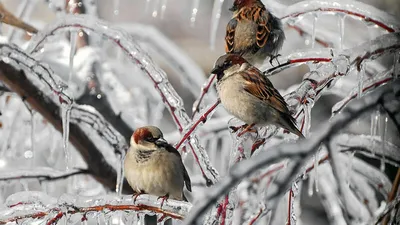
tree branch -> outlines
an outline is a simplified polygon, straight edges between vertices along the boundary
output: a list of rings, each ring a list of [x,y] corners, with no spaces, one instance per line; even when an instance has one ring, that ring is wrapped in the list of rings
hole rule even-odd
[[[90,171],[86,169],[74,169],[70,171],[67,172],[54,170],[50,168],[35,168],[34,170],[30,169],[26,170],[19,170],[1,171],[0,176],[0,181],[20,180],[23,179],[37,179],[40,181],[54,181],[62,179],[65,179],[72,176],[82,174],[90,174]]]

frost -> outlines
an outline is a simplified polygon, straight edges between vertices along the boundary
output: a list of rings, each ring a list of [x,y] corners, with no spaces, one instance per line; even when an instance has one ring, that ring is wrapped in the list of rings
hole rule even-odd
[[[317,224],[316,214],[325,210],[329,224],[374,224],[385,219],[387,212],[393,222],[398,197],[390,197],[397,183],[387,174],[388,168],[400,167],[400,151],[395,128],[399,129],[399,82],[400,22],[386,13],[362,2],[339,0],[329,1],[311,0],[285,5],[273,0],[263,1],[271,12],[281,18],[287,38],[276,64],[264,63],[261,68],[279,90],[306,139],[302,140],[273,125],[258,128],[256,133],[247,133],[239,138],[231,127],[244,125],[220,107],[215,88],[216,75],[206,76],[211,65],[200,65],[180,48],[181,43],[174,40],[174,26],[202,32],[204,19],[211,19],[206,34],[193,33],[196,41],[206,36],[216,54],[222,54],[224,24],[232,15],[227,9],[233,1],[213,0],[211,5],[199,0],[186,1],[179,23],[169,10],[176,9],[176,1],[148,0],[132,4],[144,6],[133,10],[142,11],[152,25],[129,21],[122,23],[126,2],[117,0],[108,3],[109,10],[97,1],[83,0],[66,1],[45,1],[58,19],[50,22],[28,41],[18,29],[12,29],[0,36],[0,165],[0,201],[6,202],[0,210],[0,223],[45,224],[147,224],[146,218],[153,216],[161,225],[170,219],[179,224]],[[185,194],[190,203],[170,199],[161,206],[158,196],[142,195],[134,201],[129,187],[124,180],[123,162],[132,133],[138,126],[157,125],[163,130],[165,139],[176,145],[191,178],[193,192]],[[15,14],[28,21],[35,2],[21,1]],[[323,207],[309,206],[307,191],[314,201],[321,201]],[[96,18],[105,13],[116,22],[112,24]],[[306,216],[310,210],[315,217],[308,223]],[[193,105],[191,116],[186,112]],[[82,36],[89,40],[81,44]],[[369,160],[379,162],[374,166]]]

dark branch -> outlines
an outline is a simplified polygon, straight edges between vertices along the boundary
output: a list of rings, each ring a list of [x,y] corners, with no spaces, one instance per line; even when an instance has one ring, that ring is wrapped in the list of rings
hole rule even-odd
[[[20,180],[23,179],[37,179],[40,181],[54,181],[62,179],[65,179],[69,177],[81,174],[90,174],[90,171],[86,169],[78,169],[71,172],[67,172],[57,176],[51,175],[46,175],[42,174],[38,175],[20,175],[16,174],[15,175],[15,171],[13,171],[14,174],[11,176],[6,177],[8,176],[7,175],[3,176],[0,175],[0,181]]]

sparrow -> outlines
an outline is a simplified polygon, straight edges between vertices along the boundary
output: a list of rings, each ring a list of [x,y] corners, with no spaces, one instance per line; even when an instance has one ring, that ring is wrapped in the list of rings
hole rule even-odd
[[[282,47],[285,37],[285,36],[280,19],[276,17],[266,9],[261,0],[234,0],[233,6],[228,10],[233,11],[233,17],[228,23],[226,28],[225,45],[225,49],[226,53],[231,53],[240,54],[253,65],[261,63],[268,57],[270,57],[270,62],[272,65],[272,60],[278,56],[278,52]]]
[[[270,80],[264,76],[262,72],[238,54],[227,54],[218,58],[211,73],[217,75],[217,89],[220,100],[225,109],[230,113],[247,124],[246,129],[237,135],[240,136],[251,129],[256,125],[264,126],[270,124],[283,128],[297,135],[302,138],[305,138],[295,125],[295,120],[292,116],[284,99],[274,87]]]
[[[164,199],[171,198],[177,200],[187,200],[183,192],[183,187],[185,183],[187,190],[191,192],[191,181],[186,169],[182,161],[181,156],[178,151],[163,138],[163,134],[160,129],[154,126],[146,126],[137,129],[130,138],[130,148],[127,153],[124,162],[124,166],[125,176],[129,184],[136,193],[136,197],[141,194],[149,194],[159,196]]]

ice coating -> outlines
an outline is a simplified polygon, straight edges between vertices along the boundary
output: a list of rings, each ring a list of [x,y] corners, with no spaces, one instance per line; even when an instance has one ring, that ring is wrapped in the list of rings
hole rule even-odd
[[[34,37],[27,49],[27,51],[33,54],[38,51],[45,39],[51,35],[64,30],[70,30],[79,29],[88,30],[102,35],[109,38],[111,40],[124,51],[126,55],[146,73],[155,85],[164,103],[172,115],[174,121],[181,132],[188,124],[190,120],[183,106],[183,101],[173,88],[169,82],[164,71],[161,70],[157,65],[153,63],[149,56],[144,52],[141,49],[133,38],[124,31],[110,27],[106,22],[82,15],[76,15],[74,16],[67,16],[48,26]],[[191,145],[194,154],[202,157],[198,157],[200,166],[204,172],[204,176],[212,183],[215,183],[218,177],[218,173],[216,171],[210,164],[210,162],[204,150],[199,144],[196,135],[192,135],[191,139],[194,144]]]

